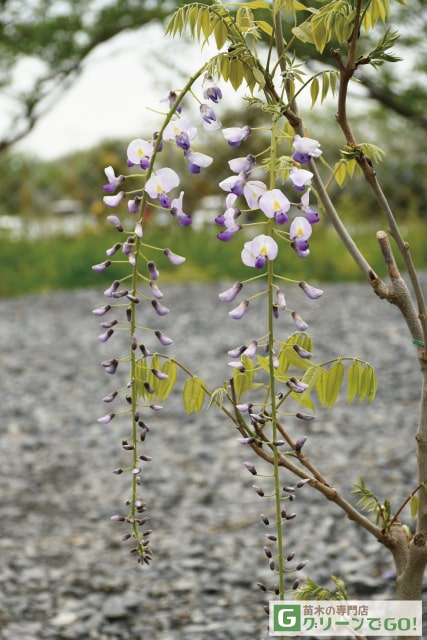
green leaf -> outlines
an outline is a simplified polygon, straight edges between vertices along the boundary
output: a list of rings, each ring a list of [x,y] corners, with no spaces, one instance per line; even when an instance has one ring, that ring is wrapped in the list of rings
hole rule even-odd
[[[416,495],[412,495],[410,499],[410,507],[411,517],[414,521],[415,520],[417,516],[419,504],[419,497]]]
[[[310,393],[316,385],[323,372],[322,366],[317,365],[312,365],[304,374],[301,381],[309,386],[302,394],[292,393],[293,398],[299,403],[310,409],[314,412],[314,403],[310,397]]]
[[[238,59],[234,58],[230,60],[229,71],[229,80],[232,86],[235,91],[240,87],[243,81],[244,76],[243,63]]]
[[[240,359],[245,369],[243,373],[234,368],[233,375],[234,388],[237,398],[239,398],[244,395],[245,392],[253,388],[254,369],[254,365],[251,359],[244,356]],[[266,370],[268,371],[268,365]]]
[[[373,369],[369,364],[363,370],[359,380],[359,385],[358,394],[360,402],[363,402],[366,398],[370,403],[375,396],[377,386],[375,373]]]
[[[327,408],[331,408],[335,403],[338,397],[339,391],[340,391],[344,375],[344,365],[340,359],[329,368],[326,389],[326,398]]]
[[[263,0],[253,0],[253,1],[245,3],[244,2],[242,6],[247,7],[251,9],[271,9],[271,6],[266,2],[261,1]]]
[[[158,401],[164,400],[170,393],[174,387],[176,382],[177,376],[177,366],[174,360],[167,360],[164,364],[160,371],[168,376],[168,378],[164,380],[157,380],[156,393]]]
[[[292,32],[298,40],[304,43],[309,43],[314,44],[314,40],[312,31],[311,24],[307,22],[305,22],[300,25],[292,28]]]
[[[319,82],[318,78],[312,78],[310,89],[311,103],[311,108],[313,108],[317,100],[317,99],[319,92]]]
[[[203,405],[205,395],[204,384],[202,380],[196,376],[187,379],[184,385],[183,394],[183,399],[184,407],[187,413],[195,412],[199,413]]]
[[[357,361],[353,361],[348,370],[348,403],[352,403],[355,398],[359,388],[359,379],[363,369],[362,365]]]
[[[261,31],[262,31],[270,37],[273,35],[273,31],[272,26],[268,23],[262,20],[258,20],[257,22],[256,20],[256,24]]]
[[[328,375],[328,371],[322,368],[321,369],[321,374],[318,379],[316,383],[316,391],[319,401],[322,406],[327,406],[327,389]]]
[[[346,181],[347,177],[347,164],[345,160],[340,160],[335,164],[334,171],[334,176],[335,180],[339,186],[339,187],[343,187]]]

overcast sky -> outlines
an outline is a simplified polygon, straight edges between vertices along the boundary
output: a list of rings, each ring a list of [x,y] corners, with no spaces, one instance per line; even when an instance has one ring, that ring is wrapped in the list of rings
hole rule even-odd
[[[159,123],[159,118],[148,109],[153,108],[165,109],[159,101],[172,89],[179,89],[184,83],[175,64],[189,71],[195,71],[209,56],[209,49],[201,54],[198,44],[188,45],[178,39],[164,38],[161,25],[151,25],[138,31],[121,34],[108,43],[99,47],[90,57],[81,76],[48,114],[41,119],[31,134],[14,148],[34,153],[46,159],[51,159],[69,152],[89,148],[105,138],[137,137],[148,132]]]

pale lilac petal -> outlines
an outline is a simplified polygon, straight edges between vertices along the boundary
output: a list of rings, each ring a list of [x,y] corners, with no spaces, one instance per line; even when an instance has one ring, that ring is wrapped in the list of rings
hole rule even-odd
[[[312,233],[312,228],[310,224],[305,217],[297,216],[293,220],[290,226],[290,240],[308,240]]]
[[[266,185],[261,181],[254,180],[256,181],[249,181],[244,185],[243,190],[243,194],[245,198],[248,205],[249,209],[258,209],[258,202],[260,198],[265,192],[267,189]]]
[[[184,263],[186,259],[185,257],[179,255],[174,253],[168,248],[166,248],[163,252],[164,254],[173,265],[178,266]]]
[[[232,302],[237,296],[241,290],[243,286],[241,282],[235,282],[232,287],[219,294],[219,297],[221,301],[228,302]]]
[[[267,217],[271,218],[279,213],[286,214],[290,207],[290,202],[280,189],[273,189],[273,190],[267,191],[260,197],[258,204],[259,208],[264,212]],[[287,222],[287,215],[285,220]]]
[[[245,299],[235,308],[231,311],[229,312],[229,316],[234,319],[241,319],[245,313],[249,305],[249,300]]]
[[[292,167],[289,176],[296,190],[303,191],[305,187],[311,184],[311,180],[313,177],[313,173],[304,169],[299,169],[295,167]]]
[[[108,196],[104,196],[103,198],[103,202],[109,207],[113,208],[119,205],[125,196],[125,192],[124,191],[120,191],[120,192],[114,195]]]
[[[314,287],[310,285],[306,282],[304,281],[300,281],[299,284],[300,287],[304,292],[310,299],[317,299],[321,297],[323,295],[324,291],[320,289]]]

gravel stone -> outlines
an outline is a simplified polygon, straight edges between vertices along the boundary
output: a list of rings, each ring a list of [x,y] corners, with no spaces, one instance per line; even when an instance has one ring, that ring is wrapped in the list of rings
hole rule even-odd
[[[264,596],[255,582],[274,583],[263,549],[268,531],[258,515],[269,507],[252,490],[253,477],[242,464],[248,459],[255,464],[260,475],[270,470],[236,442],[237,432],[222,420],[218,410],[186,415],[180,400],[183,379],[161,412],[153,413],[145,446],[153,461],[143,466],[143,488],[151,519],[153,560],[149,568],[140,568],[120,539],[125,527],[109,518],[122,510],[128,493],[126,477],[111,473],[128,460],[119,443],[127,436],[127,424],[119,417],[104,426],[95,420],[107,412],[101,398],[127,380],[124,366],[112,377],[104,373],[99,362],[126,352],[126,335],[118,331],[106,345],[98,343],[99,321],[90,311],[103,303],[102,291],[84,290],[0,300],[0,355],[2,402],[0,433],[0,482],[2,498],[0,506],[0,640],[243,640],[268,638]],[[313,422],[290,421],[293,436],[309,436],[304,448],[328,479],[355,503],[352,488],[363,472],[367,484],[382,498],[389,496],[395,510],[415,486],[414,439],[421,381],[412,344],[398,311],[375,297],[367,285],[326,285],[324,297],[310,302],[299,289],[287,292],[288,305],[301,313],[314,340],[316,361],[340,355],[355,355],[370,362],[377,371],[379,388],[375,403],[347,405],[344,395],[332,410],[319,409]],[[293,562],[310,561],[299,574],[331,586],[330,574],[345,578],[350,595],[356,598],[392,598],[393,592],[387,574],[393,567],[388,553],[332,505],[306,487],[297,491],[291,510],[297,514],[284,531],[286,548],[297,551]],[[176,340],[169,352],[186,364],[197,363],[197,372],[215,389],[231,374],[226,351],[263,333],[258,300],[254,300],[242,321],[228,319],[229,306],[216,298],[229,283],[162,286],[171,314],[160,319],[149,308],[147,318]],[[295,330],[291,317],[282,315],[276,325],[284,337]],[[283,484],[293,484],[293,478],[283,476]],[[403,517],[411,527],[410,515],[405,511]]]

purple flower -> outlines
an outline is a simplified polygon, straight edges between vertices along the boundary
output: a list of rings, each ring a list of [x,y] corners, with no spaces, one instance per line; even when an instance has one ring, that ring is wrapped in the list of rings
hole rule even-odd
[[[169,108],[171,110],[177,98],[178,97],[176,92],[174,91],[170,91],[167,96],[166,96],[159,101],[162,102],[168,102]],[[179,104],[176,110],[177,114],[181,113],[182,109],[182,105],[180,104]]]
[[[175,171],[166,167],[157,170],[147,181],[145,185],[145,190],[149,195],[150,197],[158,199],[161,206],[169,209],[171,205],[169,197],[167,195],[168,192],[179,184],[179,178]]]
[[[128,166],[139,165],[142,169],[146,169],[149,167],[154,147],[153,143],[138,138],[131,141],[128,146],[127,151],[127,160]]]
[[[255,158],[251,153],[245,157],[242,157],[233,159],[228,162],[231,170],[235,173],[241,173],[248,174],[252,172],[255,166],[256,162]]]
[[[169,248],[165,248],[163,252],[164,254],[168,259],[174,266],[178,266],[184,263],[186,259],[185,257],[179,255],[174,253]]]
[[[171,343],[172,345],[173,340],[161,332],[162,331],[157,330],[156,332],[155,330],[155,335],[159,341],[163,346],[169,346]]]
[[[306,137],[302,137],[297,134],[293,140],[293,145],[295,150],[292,157],[296,162],[301,163],[308,163],[310,160],[310,158],[318,158],[322,153],[320,147],[320,143],[316,140]]]
[[[299,313],[295,311],[291,314],[296,326],[299,331],[306,331],[308,327],[308,324],[304,321]]]
[[[234,319],[241,319],[245,313],[249,305],[249,300],[245,299],[235,308],[229,312],[229,316]]]
[[[207,104],[202,104],[200,107],[200,113],[202,121],[203,127],[208,130],[215,130],[221,127],[221,121],[217,117],[214,110]]]
[[[152,261],[151,261],[147,263],[147,267],[150,275],[150,278],[153,280],[157,280],[160,274],[154,262]]]
[[[171,214],[176,217],[177,217],[179,222],[180,226],[187,226],[192,224],[192,220],[190,216],[183,212],[182,205],[183,197],[184,195],[184,191],[181,191],[179,198],[172,200],[171,205]]]
[[[225,138],[230,146],[237,147],[250,136],[251,132],[250,126],[246,126],[242,127],[234,127],[223,129],[223,134]]]
[[[124,175],[115,176],[114,168],[111,165],[104,170],[109,183],[103,186],[103,190],[110,193],[114,193],[116,189],[125,179]]]
[[[153,281],[150,281],[149,285],[155,298],[160,299],[161,299],[165,296],[164,295],[160,290],[157,285],[158,284]]]
[[[286,308],[286,303],[285,294],[283,290],[279,289],[276,292],[276,298],[277,304],[280,309],[285,310]]]
[[[276,258],[278,251],[278,246],[274,239],[269,236],[263,234],[256,236],[252,241],[244,243],[244,247],[241,253],[242,262],[247,266],[258,268],[263,268],[267,260],[273,260]]]
[[[115,416],[115,414],[114,413],[110,413],[106,415],[96,420],[100,423],[103,424],[108,424]]]
[[[259,198],[258,205],[260,209],[264,212],[266,216],[270,218],[275,217],[278,222],[282,223],[288,221],[287,213],[290,207],[290,202],[280,189],[274,189],[273,190],[267,191]]]
[[[134,214],[140,213],[139,212],[141,208],[141,203],[142,199],[140,196],[136,196],[135,198],[128,201],[128,209],[129,213]]]
[[[202,87],[203,91],[203,97],[206,99],[210,99],[212,102],[217,103],[222,99],[222,93],[220,88],[216,84],[213,79],[211,75],[205,74]]]
[[[194,152],[190,149],[184,152],[184,157],[188,164],[188,167],[191,173],[195,174],[199,174],[202,167],[207,167],[213,162],[213,158],[205,154],[198,152]]]
[[[170,310],[166,307],[158,302],[159,301],[155,299],[151,301],[151,303],[154,309],[159,316],[164,316],[168,314]]]
[[[295,217],[290,226],[290,233],[291,245],[299,256],[303,258],[307,257],[310,253],[309,248],[308,239],[311,235],[313,229],[307,219],[300,216]]]
[[[221,301],[228,302],[232,302],[237,296],[241,290],[243,286],[241,282],[237,282],[232,285],[232,287],[219,294],[219,297]]]
[[[240,210],[233,207],[231,207],[226,210],[224,214],[216,218],[215,221],[218,224],[225,226],[225,231],[220,232],[217,236],[217,238],[223,241],[229,241],[233,235],[241,229],[241,225],[236,223],[236,218],[241,214]]]
[[[121,202],[125,196],[125,191],[121,191],[117,193],[117,194],[109,196],[104,196],[103,198],[103,202],[109,207],[113,208],[118,206]]]
[[[249,358],[253,358],[256,354],[257,346],[257,342],[256,340],[252,340],[247,347],[243,352],[243,356],[244,355]]]
[[[106,220],[116,228],[118,232],[122,232],[123,231],[123,227],[120,220],[117,216],[113,215],[109,215],[111,216],[107,216]]]
[[[301,196],[301,199],[299,207],[305,215],[307,219],[310,224],[314,224],[318,222],[320,218],[318,212],[315,211],[309,208],[309,200],[310,188]]]
[[[266,185],[261,181],[254,180],[256,181],[249,181],[244,185],[243,192],[246,201],[250,209],[257,209],[259,200],[262,195],[267,191]]]
[[[298,191],[304,191],[305,186],[311,185],[311,180],[313,176],[313,173],[307,170],[303,169],[299,169],[293,166],[290,171],[289,177],[293,183],[294,188]]]
[[[174,140],[178,147],[182,148],[184,151],[190,149],[190,142],[197,136],[197,129],[191,125],[187,118],[180,118],[170,122],[166,127],[163,133],[163,140]]]
[[[102,316],[110,310],[111,310],[111,305],[108,304],[102,307],[98,308],[97,308],[92,311],[93,314],[97,316]]]
[[[229,192],[237,196],[242,195],[244,186],[247,179],[241,174],[237,174],[239,175],[231,176],[223,180],[219,184],[220,188],[227,192]]]
[[[300,287],[304,292],[310,299],[316,299],[320,298],[323,294],[323,290],[314,287],[310,285],[306,282],[305,281],[301,281],[298,283]]]
[[[103,262],[92,266],[92,270],[99,272],[105,271],[111,264],[111,260],[106,260]]]

